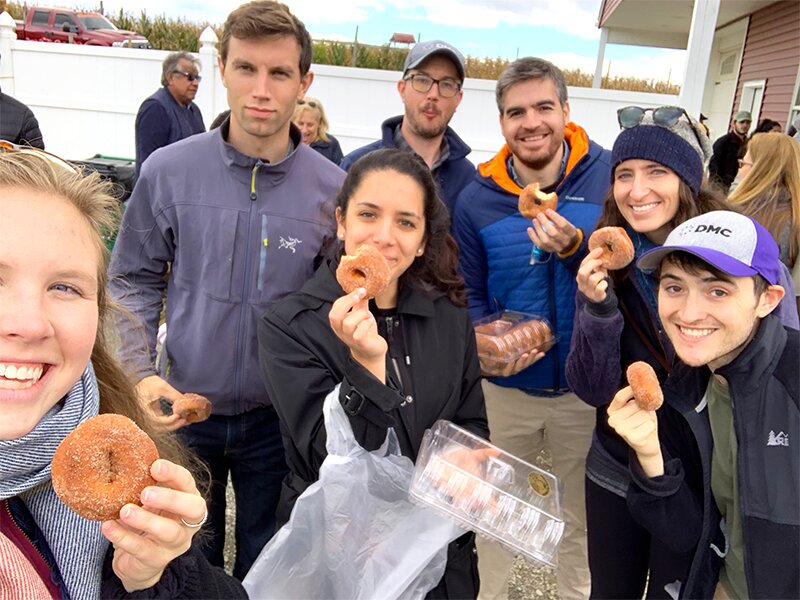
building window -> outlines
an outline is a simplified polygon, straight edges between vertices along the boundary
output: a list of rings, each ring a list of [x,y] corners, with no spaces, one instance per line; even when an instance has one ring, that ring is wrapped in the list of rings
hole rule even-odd
[[[744,82],[739,106],[738,110],[750,111],[752,117],[751,132],[756,126],[760,118],[760,111],[762,103],[766,80],[756,80],[754,81],[748,81]]]
[[[723,57],[720,64],[719,73],[720,76],[724,76],[733,74],[735,70],[738,54],[738,52],[734,52]]]
[[[789,121],[787,125],[787,132],[793,124],[795,129],[800,130],[800,67],[798,70],[798,74],[793,97],[793,102],[790,110]],[[799,120],[798,125],[794,126],[795,118]]]

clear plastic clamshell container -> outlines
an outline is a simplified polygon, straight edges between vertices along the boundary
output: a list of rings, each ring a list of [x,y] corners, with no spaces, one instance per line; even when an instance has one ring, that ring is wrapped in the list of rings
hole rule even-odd
[[[513,553],[554,568],[557,563],[557,551],[564,529],[561,507],[561,492],[558,480],[555,476],[508,453],[467,431],[447,421],[439,420],[424,435],[413,475],[410,491],[412,499],[451,517],[464,527],[504,545]]]
[[[547,320],[532,314],[513,311],[500,311],[475,321],[475,330],[478,355],[482,366],[489,369],[499,369],[514,362],[525,352],[539,351],[547,352],[557,340]]]

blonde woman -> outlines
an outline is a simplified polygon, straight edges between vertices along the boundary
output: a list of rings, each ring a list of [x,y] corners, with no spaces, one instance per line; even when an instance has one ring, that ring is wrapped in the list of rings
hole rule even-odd
[[[755,135],[749,142],[747,152],[740,162],[740,183],[727,199],[734,209],[757,220],[769,231],[779,245],[781,260],[790,270],[796,262],[800,246],[800,145],[784,133],[771,132]]]
[[[337,165],[342,161],[343,155],[338,139],[328,133],[329,125],[321,102],[314,98],[308,96],[298,101],[293,117],[293,121],[301,130],[303,143],[308,145]]]

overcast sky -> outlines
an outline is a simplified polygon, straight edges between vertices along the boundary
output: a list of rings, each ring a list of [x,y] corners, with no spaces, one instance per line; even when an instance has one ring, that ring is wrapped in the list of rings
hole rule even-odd
[[[366,44],[386,44],[393,32],[409,33],[420,39],[443,39],[455,45],[465,54],[477,57],[500,57],[513,59],[519,56],[533,55],[550,59],[562,68],[578,68],[594,73],[599,35],[596,23],[601,0],[288,0],[287,5],[305,23],[313,38],[352,40],[358,28],[358,39]],[[685,68],[685,52],[641,47],[608,45],[606,52],[606,70],[613,75],[628,75],[651,79],[681,81]],[[105,12],[111,16],[121,8],[130,11],[144,10],[150,15],[163,14],[192,21],[220,24],[231,10],[242,2],[236,0],[104,0]],[[60,0],[58,4],[83,7],[99,5],[99,0]]]

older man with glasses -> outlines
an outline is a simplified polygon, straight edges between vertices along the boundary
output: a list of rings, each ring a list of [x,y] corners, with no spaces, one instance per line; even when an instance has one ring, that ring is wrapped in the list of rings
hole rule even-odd
[[[193,101],[196,95],[201,78],[198,72],[200,64],[198,59],[188,52],[176,52],[168,55],[162,63],[162,87],[143,102],[137,114],[135,127],[136,137],[136,174],[138,178],[142,163],[157,149],[206,130],[200,109]]]
[[[417,153],[431,169],[438,186],[442,199],[451,212],[459,192],[475,177],[475,166],[466,158],[472,149],[449,127],[449,123],[462,99],[463,93],[462,88],[465,75],[464,57],[455,47],[441,40],[433,40],[416,44],[406,58],[402,79],[397,84],[397,88],[405,108],[404,115],[392,117],[382,123],[382,139],[357,149],[345,156],[340,166],[346,170],[360,157],[379,148],[400,148]]]

